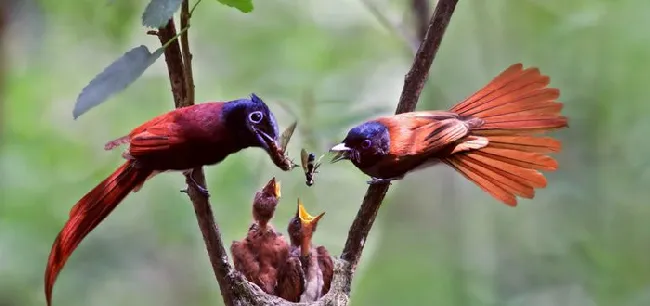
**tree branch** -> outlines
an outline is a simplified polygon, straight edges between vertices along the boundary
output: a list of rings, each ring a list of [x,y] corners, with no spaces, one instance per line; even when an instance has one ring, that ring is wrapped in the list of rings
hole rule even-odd
[[[188,182],[187,193],[194,207],[195,213],[215,276],[219,284],[224,301],[228,305],[235,305],[231,288],[233,283],[232,269],[228,261],[228,257],[223,245],[219,229],[214,220],[214,216],[208,198],[196,189],[195,185],[189,183],[190,177],[185,177]],[[183,54],[177,41],[173,41],[165,50],[165,57],[169,72],[169,78],[176,108],[194,104],[194,86],[191,65],[191,56],[189,49],[188,29],[187,31],[181,35]],[[159,29],[158,35],[162,46],[175,37],[176,31],[173,18],[171,18],[166,26]],[[189,24],[188,0],[184,0],[182,5],[181,22],[184,30]],[[202,186],[206,185],[205,178],[202,168],[194,168],[192,174],[195,181]]]
[[[195,103],[195,87],[193,77],[192,63],[191,62],[193,57],[190,51],[189,42],[189,31],[185,31],[181,37],[181,45],[184,71],[184,78],[186,94],[184,101],[184,105],[191,105]],[[189,10],[189,0],[185,0],[182,2],[181,15],[181,29],[189,29],[191,14]]]
[[[362,253],[365,241],[373,223],[390,184],[379,184],[370,186],[357,215],[351,226],[341,259],[333,258],[335,265],[333,281],[329,292],[315,303],[292,303],[265,293],[256,285],[245,280],[240,273],[236,272],[229,263],[227,255],[207,197],[194,188],[194,184],[188,184],[188,194],[194,206],[196,216],[216,278],[219,284],[225,304],[230,306],[241,305],[260,306],[264,305],[285,306],[343,306],[349,303],[353,273]],[[429,70],[458,0],[440,0],[429,23],[424,39],[418,50],[412,67],[405,78],[403,91],[396,112],[401,113],[414,110],[423,87],[428,77]],[[191,56],[188,36],[185,32],[181,37],[182,52],[177,41],[172,42],[165,51],[166,62],[169,70],[169,77],[176,108],[194,104],[194,88],[191,65]],[[158,31],[158,36],[163,45],[176,35],[173,17],[167,25]],[[188,0],[184,0],[182,6],[181,21],[183,29],[189,26]],[[201,168],[197,168],[193,173],[195,181],[205,187],[205,178]]]
[[[396,109],[396,114],[414,111],[416,107],[422,89],[428,78],[430,68],[437,52],[458,0],[440,0],[435,9],[423,40],[417,52],[411,70],[406,74],[402,93]],[[351,268],[355,268],[361,256],[367,236],[374,222],[382,202],[388,190],[390,183],[370,185],[367,191],[357,215],[350,228],[348,236],[341,258],[351,263]]]
[[[164,51],[165,59],[168,69],[169,78],[172,92],[176,108],[183,106],[183,100],[185,95],[185,91],[183,65],[180,47],[177,41],[172,41]],[[176,36],[176,30],[174,21],[172,17],[165,27],[159,29],[157,34],[160,41],[163,46]]]

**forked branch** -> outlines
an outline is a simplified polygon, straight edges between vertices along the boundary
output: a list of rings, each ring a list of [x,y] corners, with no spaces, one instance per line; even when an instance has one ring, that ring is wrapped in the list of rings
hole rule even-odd
[[[197,190],[193,184],[188,184],[188,194],[194,206],[197,219],[215,275],[219,284],[226,305],[249,305],[253,306],[272,305],[279,306],[304,305],[341,306],[348,305],[353,273],[362,253],[365,241],[371,229],[380,207],[390,184],[377,184],[369,187],[359,211],[350,228],[346,243],[340,259],[334,258],[335,266],[334,277],[330,291],[317,302],[307,303],[291,303],[277,297],[266,294],[256,285],[248,282],[229,265],[227,255],[207,197]],[[437,52],[458,0],[439,0],[430,21],[418,17],[419,22],[428,24],[424,38],[418,49],[412,66],[405,78],[403,91],[395,113],[413,112],[428,76],[430,67]],[[181,38],[182,49],[176,40],[165,50],[165,57],[169,72],[169,78],[176,107],[194,104],[194,88],[191,65],[191,54],[189,48],[189,39],[186,31]],[[163,45],[176,35],[173,17],[167,25],[158,31],[158,36]],[[189,24],[188,0],[183,0],[181,18],[182,28],[186,28]],[[194,178],[198,184],[205,186],[205,179],[202,169],[198,167],[194,173]]]

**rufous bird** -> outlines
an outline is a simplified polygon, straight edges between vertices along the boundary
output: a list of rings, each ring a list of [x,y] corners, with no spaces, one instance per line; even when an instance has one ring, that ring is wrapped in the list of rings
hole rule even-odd
[[[283,235],[275,230],[269,222],[273,217],[275,209],[281,196],[281,187],[280,182],[272,178],[261,191],[257,192],[254,198],[252,211],[254,220],[249,229],[246,237],[240,241],[234,241],[231,246],[231,252],[235,269],[244,275],[248,281],[256,284],[264,291],[268,294],[275,294],[275,288],[277,281],[277,275],[279,266],[283,264],[288,254],[288,245]]]
[[[560,114],[563,104],[556,101],[559,96],[559,89],[547,87],[550,77],[541,74],[537,68],[525,68],[520,64],[514,64],[501,73],[484,87],[447,111],[419,111],[376,118],[351,129],[343,141],[329,150],[338,153],[331,162],[348,159],[359,169],[372,178],[369,183],[383,182],[402,179],[407,173],[437,164],[441,162],[450,166],[497,199],[508,205],[517,206],[516,196],[531,199],[535,196],[535,188],[544,188],[547,184],[546,178],[538,170],[555,171],[559,164],[546,154],[561,151],[561,142],[553,138],[539,136],[546,132],[566,127],[568,119]]]
[[[313,247],[312,242],[313,234],[316,230],[319,220],[324,216],[324,212],[314,218],[306,211],[302,202],[298,198],[298,206],[296,214],[290,221],[287,229],[290,239],[289,255],[286,260],[285,265],[280,269],[278,277],[278,286],[276,290],[278,296],[292,302],[308,302],[317,300],[328,292],[330,288],[333,275],[333,261],[325,247],[321,246]]]
[[[261,147],[271,156],[267,139],[277,140],[278,128],[274,115],[265,103],[253,93],[249,98],[240,99],[228,102],[210,102],[179,108],[158,116],[133,129],[128,135],[107,143],[105,149],[110,150],[122,144],[129,144],[129,148],[122,156],[127,160],[123,165],[80,199],[70,212],[68,220],[54,241],[45,272],[45,293],[47,304],[51,305],[52,288],[57,277],[69,257],[86,235],[92,231],[130,192],[139,190],[145,181],[158,173],[171,170],[182,171],[190,174],[188,182],[193,183],[207,195],[207,190],[197,185],[189,172],[196,167],[217,164],[230,155],[248,147]]]

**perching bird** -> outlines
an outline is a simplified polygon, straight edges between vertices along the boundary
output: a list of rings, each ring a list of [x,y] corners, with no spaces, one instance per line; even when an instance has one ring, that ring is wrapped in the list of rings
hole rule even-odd
[[[276,290],[278,296],[292,302],[308,302],[317,300],[328,292],[330,288],[333,275],[333,262],[328,252],[324,246],[313,247],[312,242],[313,233],[316,231],[318,221],[324,216],[324,212],[317,216],[313,217],[307,213],[300,199],[298,199],[298,208],[295,216],[290,221],[288,227],[288,231],[291,243],[289,254],[284,266],[280,269],[278,277],[278,286]]]
[[[563,104],[555,101],[559,96],[559,89],[548,88],[549,77],[542,75],[537,68],[522,69],[522,64],[515,64],[505,70],[484,87],[447,111],[421,111],[377,118],[352,128],[342,142],[330,150],[338,153],[332,162],[348,158],[357,168],[373,178],[369,183],[402,179],[409,172],[442,162],[452,167],[498,200],[512,206],[517,204],[516,196],[532,199],[535,194],[534,188],[544,188],[547,184],[546,178],[538,170],[557,170],[558,162],[545,154],[560,151],[561,142],[538,134],[568,126],[566,117],[560,115]]]
[[[262,190],[256,193],[253,203],[253,214],[254,222],[250,227],[246,238],[232,243],[231,250],[235,269],[244,275],[248,281],[255,283],[268,294],[275,294],[275,288],[277,280],[277,274],[279,266],[283,264],[288,254],[288,245],[283,235],[275,230],[269,222],[273,217],[275,209],[281,195],[281,190],[280,183],[273,178],[266,185]]]
[[[228,102],[216,102],[204,103],[176,109],[151,119],[133,130],[128,135],[107,143],[105,148],[109,150],[121,144],[129,143],[129,150],[122,155],[128,160],[112,174],[80,199],[70,212],[69,219],[54,241],[45,272],[45,292],[47,304],[51,305],[52,288],[59,272],[64,266],[68,258],[85,236],[89,233],[132,191],[137,191],[147,179],[158,173],[170,170],[186,171],[201,166],[217,164],[230,155],[248,147],[261,147],[271,156],[266,138],[277,140],[278,129],[274,115],[264,102],[253,93],[250,98],[241,99]]]

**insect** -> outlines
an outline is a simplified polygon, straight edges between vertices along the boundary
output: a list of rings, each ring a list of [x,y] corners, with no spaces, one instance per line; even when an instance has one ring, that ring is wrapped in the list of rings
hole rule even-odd
[[[321,166],[320,160],[323,158],[325,154],[321,155],[317,161],[313,153],[309,153],[303,148],[301,151],[301,161],[302,167],[305,173],[305,177],[306,181],[305,182],[307,186],[312,186],[314,182],[313,178],[315,173],[318,173],[317,169]]]
[[[286,153],[286,149],[290,139],[297,125],[297,121],[296,121],[286,128],[280,136],[279,141],[279,148],[277,143],[272,139],[268,137],[265,137],[265,141],[270,149],[270,154],[273,161],[275,165],[286,171],[292,170],[293,168],[298,167],[288,156]]]

